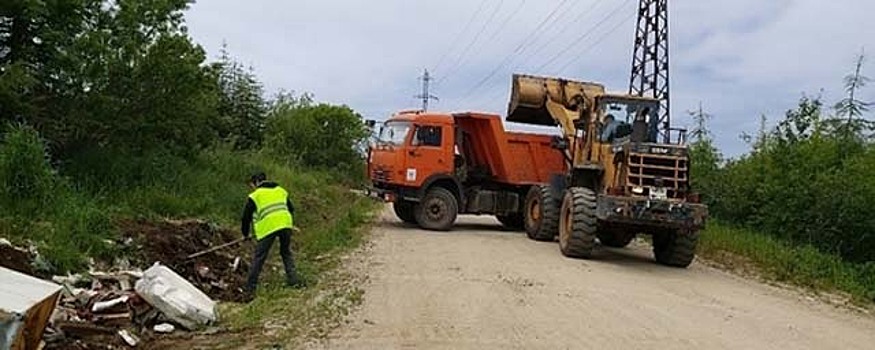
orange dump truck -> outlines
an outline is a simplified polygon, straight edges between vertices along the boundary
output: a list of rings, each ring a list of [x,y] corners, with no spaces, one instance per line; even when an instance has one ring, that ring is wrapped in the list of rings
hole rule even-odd
[[[557,213],[542,213],[543,207],[536,202],[541,198],[540,192],[554,175],[566,173],[566,162],[562,152],[557,151],[554,137],[549,135],[506,132],[498,115],[475,113],[443,114],[416,111],[396,114],[383,124],[368,153],[368,171],[373,193],[392,203],[396,214],[402,220],[430,230],[450,230],[458,214],[495,215],[501,223],[514,230],[539,225],[543,216]]]

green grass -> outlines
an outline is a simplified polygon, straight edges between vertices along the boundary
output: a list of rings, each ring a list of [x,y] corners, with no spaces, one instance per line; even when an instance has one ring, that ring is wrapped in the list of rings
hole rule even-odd
[[[720,223],[710,223],[708,229],[703,232],[699,247],[700,254],[707,258],[729,266],[743,269],[752,268],[765,278],[818,291],[847,293],[855,302],[869,304],[875,301],[875,263],[861,264],[854,264],[844,261],[838,256],[824,253],[810,246],[794,246],[772,237],[749,230],[736,228]]]
[[[296,208],[295,222],[303,231],[295,234],[293,240],[295,258],[300,276],[310,285],[303,290],[286,289],[277,249],[272,253],[262,278],[258,298],[250,304],[221,304],[222,325],[230,331],[203,340],[207,347],[261,344],[288,344],[326,335],[363,296],[354,276],[337,269],[341,255],[360,245],[366,225],[377,208],[373,201],[351,193],[347,187],[337,184],[355,181],[355,175],[345,179],[337,172],[314,170],[281,161],[265,152],[241,152],[219,147],[204,151],[192,158],[185,159],[159,153],[135,155],[106,150],[84,152],[61,166],[60,173],[49,163],[44,146],[32,130],[24,128],[9,134],[0,147],[0,178],[4,179],[5,190],[0,196],[0,236],[16,243],[36,245],[45,264],[43,273],[61,273],[85,269],[87,258],[94,257],[107,261],[119,254],[112,243],[118,236],[118,223],[128,219],[201,218],[236,231],[247,194],[251,191],[245,182],[253,172],[262,171],[289,191]],[[166,344],[170,347],[189,348],[201,340]]]
[[[272,344],[295,345],[304,339],[324,337],[333,327],[338,325],[351,308],[362,301],[363,290],[359,288],[359,277],[337,269],[342,255],[359,246],[362,241],[365,228],[376,208],[374,202],[337,189],[328,189],[322,196],[321,209],[317,210],[317,220],[304,227],[303,231],[295,236],[295,259],[300,274],[308,284],[307,288],[298,290],[284,287],[284,277],[277,252],[268,259],[270,266],[261,280],[257,298],[249,304],[223,304],[220,311],[223,325],[230,328],[229,344],[246,337],[249,345],[267,346]]]

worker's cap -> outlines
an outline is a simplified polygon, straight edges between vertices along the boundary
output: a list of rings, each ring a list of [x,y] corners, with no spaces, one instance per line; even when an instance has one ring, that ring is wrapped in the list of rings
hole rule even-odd
[[[250,183],[257,184],[255,183],[263,182],[267,180],[267,175],[263,172],[257,172],[250,177]]]

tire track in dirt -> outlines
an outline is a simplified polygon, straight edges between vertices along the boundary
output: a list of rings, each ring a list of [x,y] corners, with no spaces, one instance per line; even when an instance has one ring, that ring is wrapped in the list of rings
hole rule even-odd
[[[574,260],[561,257],[556,243],[540,243],[528,240],[523,233],[503,232],[493,218],[462,217],[454,231],[446,233],[427,232],[401,225],[388,209],[376,226],[363,268],[369,275],[362,307],[352,315],[350,322],[325,341],[310,344],[310,348],[365,349],[409,348],[446,349],[576,349],[581,348],[606,349],[655,348],[682,349],[872,349],[875,343],[875,318],[847,311],[807,298],[796,292],[749,281],[698,263],[685,270],[656,265],[647,246],[637,245],[621,250],[599,248],[595,260]]]

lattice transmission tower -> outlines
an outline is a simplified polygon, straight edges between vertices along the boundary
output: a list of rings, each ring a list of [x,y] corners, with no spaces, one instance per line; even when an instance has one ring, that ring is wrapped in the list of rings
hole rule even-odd
[[[671,138],[669,60],[669,39],[668,0],[639,0],[638,18],[633,55],[630,88],[629,93],[635,95],[654,98],[660,100],[659,123],[659,132],[665,141],[669,143]]]

